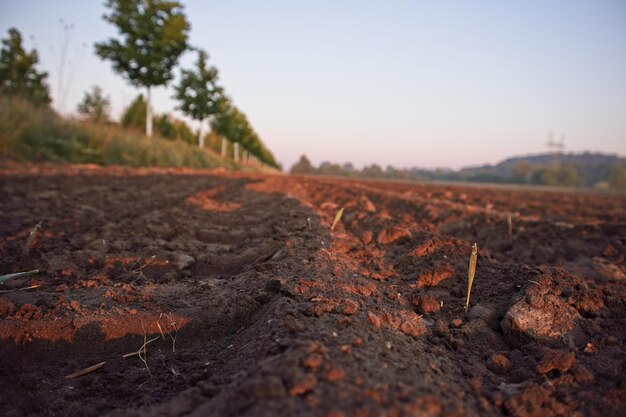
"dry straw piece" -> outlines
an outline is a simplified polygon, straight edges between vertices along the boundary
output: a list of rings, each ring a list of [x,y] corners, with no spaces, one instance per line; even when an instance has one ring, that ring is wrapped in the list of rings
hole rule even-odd
[[[21,272],[3,275],[0,276],[0,283],[2,283],[11,279],[27,275],[35,274],[39,273],[39,269],[37,269],[29,271]]]
[[[467,297],[465,307],[465,311],[467,312],[469,305],[471,290],[474,278],[476,266],[477,258],[477,252],[478,248],[476,243],[474,243],[470,257],[468,275],[468,284]]]
[[[31,248],[38,233],[42,226],[43,222],[43,220],[37,223],[30,232],[28,237],[25,243],[24,250],[25,253],[28,253]]]
[[[513,227],[512,226],[512,217],[510,213],[509,213],[507,217],[508,234],[509,238],[512,238]]]
[[[107,363],[105,362],[101,362],[97,364],[81,370],[71,374],[64,377],[67,379],[72,379],[80,377],[95,371],[103,367]]]
[[[332,224],[331,229],[332,230],[334,230],[335,227],[337,223],[338,223],[342,216],[344,211],[344,208],[341,208],[337,213]]]

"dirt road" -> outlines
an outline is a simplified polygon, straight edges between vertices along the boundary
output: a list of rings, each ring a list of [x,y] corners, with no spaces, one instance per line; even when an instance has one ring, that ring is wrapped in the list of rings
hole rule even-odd
[[[434,185],[419,185],[179,170],[16,165],[0,169],[0,275],[37,269],[38,273],[0,283],[0,416],[477,416],[626,416],[626,198],[620,196],[556,193]],[[469,312],[464,311],[469,253],[474,242],[480,247]],[[103,362],[99,369],[74,379],[65,376]],[[346,210],[334,230],[329,228],[339,208]]]

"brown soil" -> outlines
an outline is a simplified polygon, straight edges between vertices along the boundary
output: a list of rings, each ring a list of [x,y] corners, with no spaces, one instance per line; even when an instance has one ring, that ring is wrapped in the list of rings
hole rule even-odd
[[[0,169],[0,275],[37,269],[41,272],[0,283],[0,415],[9,416],[494,416],[626,416],[626,199],[622,196],[321,179],[286,176],[245,175],[213,171],[14,165]],[[468,260],[472,242],[478,242],[479,256],[469,312],[464,312]],[[92,373],[68,380],[65,376],[103,361],[107,364]],[[329,230],[336,212],[346,209],[334,231]],[[122,355],[138,351],[147,340],[145,358]],[[42,226],[30,240],[29,232],[42,220]]]

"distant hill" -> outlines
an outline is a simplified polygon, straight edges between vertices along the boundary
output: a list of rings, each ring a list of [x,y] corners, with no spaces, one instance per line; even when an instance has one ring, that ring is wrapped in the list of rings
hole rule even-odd
[[[570,164],[578,167],[589,166],[594,167],[603,165],[622,164],[626,163],[626,158],[611,154],[584,152],[586,153],[550,153],[511,157],[495,165],[486,165],[462,168],[459,172],[470,174],[474,174],[483,171],[490,170],[499,175],[508,176],[512,174],[514,169],[518,164],[523,163],[539,166],[547,166],[555,164]]]
[[[349,163],[341,165],[324,161],[319,167],[313,166],[305,155],[291,169],[291,173],[355,177],[396,179],[422,181],[427,180],[525,184],[558,186],[599,187],[621,189],[626,189],[626,158],[611,154],[584,152],[586,153],[554,153],[519,156],[509,158],[495,165],[484,165],[463,168],[457,171],[440,169],[432,170],[419,168],[399,169],[389,166],[384,169],[376,163],[359,170]]]
[[[454,173],[468,180],[478,180],[482,178],[507,182],[532,182],[529,174],[540,170],[566,166],[574,168],[578,174],[581,185],[592,186],[599,182],[607,179],[610,174],[611,167],[618,166],[626,166],[626,158],[612,154],[586,152],[584,153],[550,153],[511,157],[495,165],[485,165],[464,168]]]

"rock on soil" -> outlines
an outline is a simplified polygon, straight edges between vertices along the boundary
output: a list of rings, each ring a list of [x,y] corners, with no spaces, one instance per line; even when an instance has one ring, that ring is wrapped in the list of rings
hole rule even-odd
[[[468,319],[471,321],[478,319],[482,319],[488,326],[497,331],[500,328],[498,320],[497,314],[494,308],[485,305],[479,304],[474,306],[469,310],[468,315]]]
[[[546,270],[546,274],[531,282],[515,297],[516,299],[507,310],[500,324],[506,339],[514,346],[520,346],[532,341],[556,347],[575,346],[582,343],[584,335],[581,326],[582,316],[575,307],[580,295],[585,291],[579,278],[559,271],[551,274]]]
[[[185,254],[178,254],[177,257],[177,267],[180,271],[187,268],[195,262],[195,260],[192,256]]]

